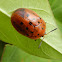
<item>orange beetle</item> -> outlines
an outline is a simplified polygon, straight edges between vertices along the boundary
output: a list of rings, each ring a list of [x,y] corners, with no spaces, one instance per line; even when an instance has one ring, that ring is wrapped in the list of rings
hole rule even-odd
[[[41,38],[39,37],[43,37],[45,34],[46,24],[42,18],[38,16],[35,12],[29,9],[24,8],[20,8],[16,10],[15,10],[12,15],[11,18],[11,20],[12,24],[17,31],[25,36],[26,36],[32,39],[36,39],[34,40]]]

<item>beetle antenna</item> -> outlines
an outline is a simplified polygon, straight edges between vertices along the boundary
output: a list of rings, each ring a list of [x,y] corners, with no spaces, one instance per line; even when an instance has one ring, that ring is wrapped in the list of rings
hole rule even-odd
[[[52,30],[46,34],[45,35],[49,34],[49,33],[54,31],[58,28],[56,28]],[[40,47],[42,43],[42,41],[41,41],[38,48],[40,48]],[[44,40],[44,37],[43,38]]]
[[[46,35],[50,33],[51,32],[55,31],[57,28],[56,28],[52,30],[46,34]]]
[[[39,49],[42,43],[42,41],[41,41],[38,47]],[[44,40],[44,35],[43,38]]]
[[[39,49],[42,43],[42,41],[41,41],[38,47]]]

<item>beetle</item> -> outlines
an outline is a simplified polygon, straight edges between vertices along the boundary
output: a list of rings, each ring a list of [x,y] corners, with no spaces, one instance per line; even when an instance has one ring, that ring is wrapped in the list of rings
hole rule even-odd
[[[46,29],[46,24],[44,20],[37,14],[33,11],[29,9],[25,8],[18,8],[20,9],[16,9],[13,13],[11,17],[11,22],[15,29],[21,34],[25,36],[31,38],[29,39],[34,39],[35,40],[40,38],[41,37],[45,37],[43,36],[47,34],[45,33]],[[56,29],[52,30],[53,31]],[[51,32],[51,31],[50,30],[50,32]],[[40,44],[41,44],[41,43],[40,42]],[[40,45],[39,44],[39,46],[40,46]]]

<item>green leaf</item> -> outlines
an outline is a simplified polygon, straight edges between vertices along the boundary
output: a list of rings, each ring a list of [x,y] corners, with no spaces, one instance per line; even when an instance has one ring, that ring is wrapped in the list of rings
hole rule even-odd
[[[62,0],[58,1],[60,0],[49,0],[52,10],[56,20],[56,22],[62,34]]]
[[[15,46],[11,45],[6,45],[5,48],[2,58],[2,60],[0,61],[5,62],[62,62],[62,61],[54,60],[52,60],[41,58],[31,55],[23,51]]]
[[[57,27],[57,25],[56,25],[54,17],[50,8],[50,6],[48,0],[35,0],[37,1],[33,0],[14,0],[16,1],[12,0],[13,1],[8,0],[4,1],[6,0],[1,0],[0,3],[0,40],[2,40],[8,43],[15,45],[20,48],[26,52],[31,54],[37,56],[45,58],[54,59],[62,59],[62,41],[61,34],[59,28],[55,31],[50,33],[47,35],[45,35],[45,38],[44,38],[41,46],[38,50],[38,47],[42,39],[41,38],[39,39],[35,42],[35,41],[24,36],[17,32],[14,28],[11,23],[11,21],[10,17],[13,11],[18,8],[28,8],[34,11],[47,22],[46,27],[46,32],[48,32],[53,29]]]

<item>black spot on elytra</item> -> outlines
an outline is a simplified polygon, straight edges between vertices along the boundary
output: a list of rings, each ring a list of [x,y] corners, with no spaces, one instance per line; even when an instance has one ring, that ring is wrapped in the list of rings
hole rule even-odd
[[[39,18],[41,19],[40,16]]]
[[[28,36],[29,36],[29,34],[25,34]]]
[[[43,37],[43,36],[42,35],[42,37]]]
[[[35,20],[35,18],[32,19]]]
[[[31,33],[33,33],[32,30]]]
[[[19,23],[22,25],[23,25],[23,22]]]
[[[28,27],[26,27],[26,30],[28,30]]]
[[[12,22],[15,24],[15,21]]]
[[[35,37],[36,37],[36,36],[35,35]]]
[[[41,19],[41,18],[40,17],[40,19]]]
[[[38,35],[39,35],[39,34],[38,33]]]
[[[38,23],[40,23],[39,20]]]
[[[29,14],[25,15],[28,17],[29,17]]]
[[[43,27],[42,29],[44,29]]]
[[[30,25],[32,25],[32,22],[29,22]]]

